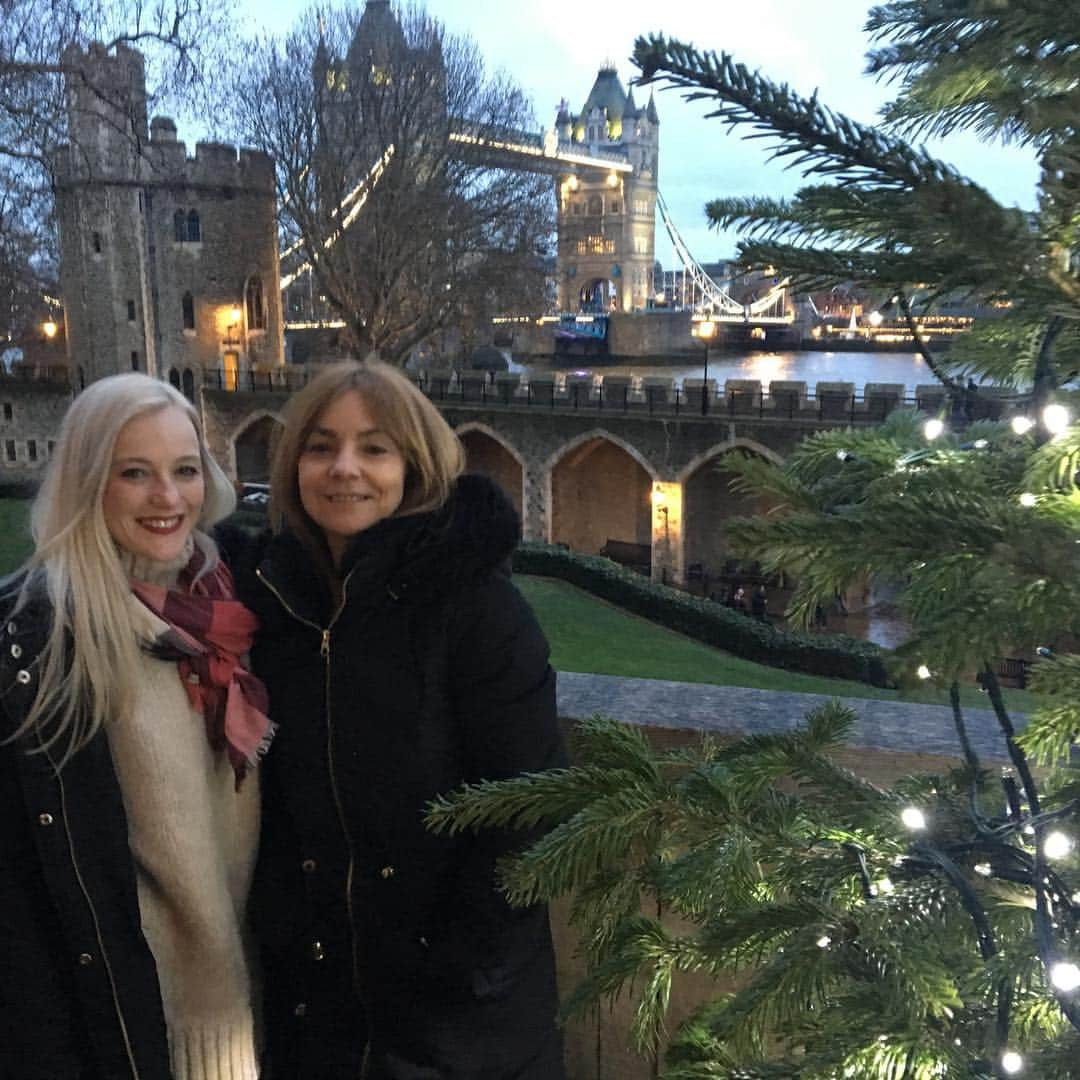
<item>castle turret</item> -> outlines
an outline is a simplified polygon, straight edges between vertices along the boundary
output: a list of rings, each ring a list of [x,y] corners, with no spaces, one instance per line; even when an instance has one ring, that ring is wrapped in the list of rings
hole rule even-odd
[[[57,185],[57,207],[61,236],[61,275],[70,362],[79,384],[132,368],[170,379],[193,397],[200,382],[235,384],[243,369],[262,370],[283,360],[273,164],[265,154],[202,143],[190,159],[171,118],[155,116],[147,131],[144,63],[139,52],[119,45],[113,54],[96,44],[86,51],[69,48],[64,59],[81,74],[68,82],[69,122],[72,138]]]

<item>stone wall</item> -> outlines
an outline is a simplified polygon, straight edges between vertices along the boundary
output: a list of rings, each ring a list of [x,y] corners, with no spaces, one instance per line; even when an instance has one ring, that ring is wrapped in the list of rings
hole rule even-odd
[[[53,444],[63,416],[72,399],[72,391],[65,385],[51,385],[8,377],[0,379],[0,485],[15,484],[37,484],[40,480],[45,466],[52,454]]]

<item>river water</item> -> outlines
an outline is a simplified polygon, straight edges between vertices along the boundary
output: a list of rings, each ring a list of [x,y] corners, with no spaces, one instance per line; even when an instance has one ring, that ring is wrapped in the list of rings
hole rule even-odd
[[[709,355],[708,378],[715,379],[721,389],[725,379],[758,379],[765,387],[773,380],[803,380],[812,388],[817,382],[838,381],[854,383],[858,393],[867,382],[904,384],[910,397],[918,384],[937,384],[919,353],[794,351],[772,352],[721,353],[714,349]],[[572,361],[522,363],[510,360],[510,370],[520,372],[549,372],[640,376],[655,375],[673,378],[678,385],[685,378],[702,378],[704,373],[704,364],[651,364],[646,361],[620,365],[592,365],[585,358]]]

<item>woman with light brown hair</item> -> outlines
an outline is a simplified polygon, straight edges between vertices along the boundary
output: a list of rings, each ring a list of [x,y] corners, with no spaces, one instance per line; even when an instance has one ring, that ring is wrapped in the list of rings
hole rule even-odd
[[[262,623],[252,662],[270,690],[279,735],[268,761],[258,922],[267,987],[266,1020],[269,1066],[275,1080],[470,1078],[474,1080],[559,1080],[562,1070],[552,952],[546,908],[510,909],[496,886],[495,860],[521,842],[513,833],[435,836],[423,827],[427,803],[460,784],[545,769],[562,762],[547,644],[506,570],[520,531],[517,516],[498,487],[481,477],[462,476],[462,446],[433,405],[398,371],[377,361],[331,366],[289,402],[271,476],[271,516],[277,530],[252,580],[250,599]]]
[[[232,580],[206,530],[234,507],[233,489],[207,451],[195,411],[178,390],[134,372],[97,381],[80,394],[68,410],[31,517],[35,552],[0,591],[0,1046],[0,1078],[14,1080],[252,1080],[258,1076],[244,914],[254,866],[259,818],[258,781],[252,768],[271,737],[263,688],[241,664],[255,628],[254,617],[233,596]]]

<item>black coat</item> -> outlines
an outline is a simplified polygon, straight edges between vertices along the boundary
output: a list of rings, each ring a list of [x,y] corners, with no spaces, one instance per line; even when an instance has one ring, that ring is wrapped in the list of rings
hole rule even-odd
[[[383,520],[355,538],[343,561],[344,600],[338,612],[302,548],[288,533],[274,539],[246,598],[262,620],[252,667],[267,683],[278,734],[264,765],[264,841],[258,876],[256,917],[263,940],[267,1033],[274,1079],[357,1077],[366,1051],[368,1076],[399,1080],[558,1080],[562,1073],[552,949],[545,907],[511,910],[495,886],[495,859],[523,842],[521,835],[491,831],[448,838],[426,831],[422,818],[428,801],[466,782],[506,777],[563,764],[547,644],[528,606],[502,570],[518,538],[518,521],[503,493],[482,477],[462,477],[449,504],[436,513]]]
[[[29,754],[30,740],[9,741],[27,713],[37,691],[38,658],[51,622],[51,610],[42,598],[0,624],[0,1080],[171,1080],[167,1038],[154,960],[142,934],[134,867],[128,847],[127,821],[105,734],[101,731],[58,772],[48,754]]]

